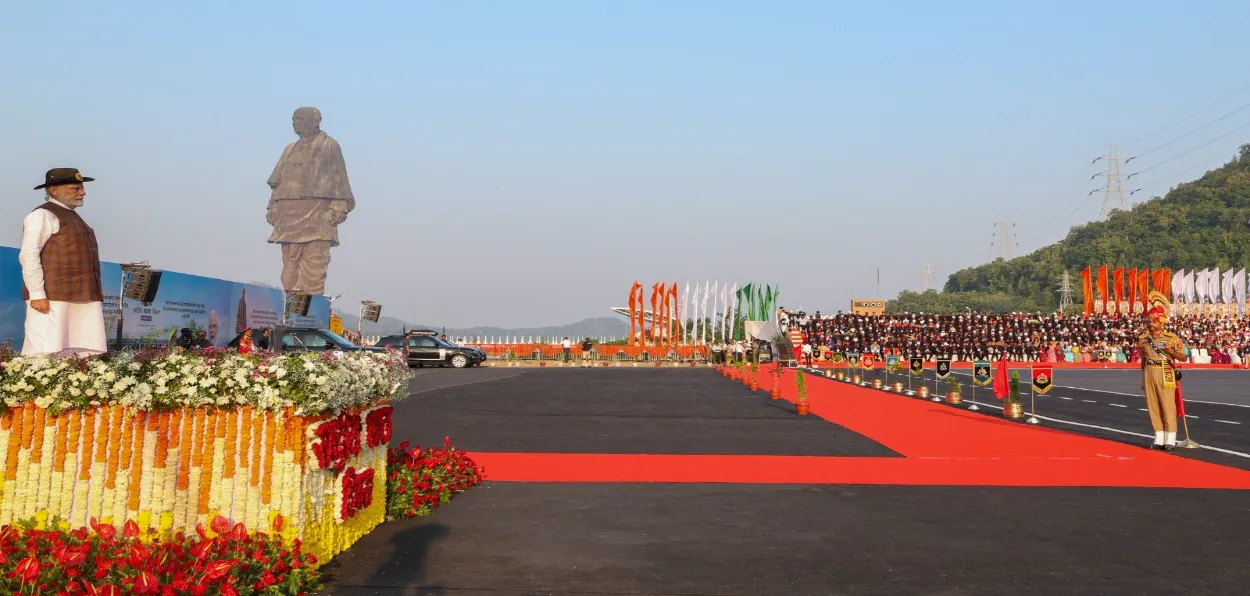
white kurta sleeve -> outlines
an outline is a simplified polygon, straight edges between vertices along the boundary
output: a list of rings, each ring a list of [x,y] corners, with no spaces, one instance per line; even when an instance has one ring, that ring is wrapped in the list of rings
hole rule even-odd
[[[23,232],[19,255],[23,279],[31,300],[46,299],[44,272],[41,262],[41,251],[51,235],[59,231],[59,220],[47,209],[36,209],[26,216],[23,223]]]

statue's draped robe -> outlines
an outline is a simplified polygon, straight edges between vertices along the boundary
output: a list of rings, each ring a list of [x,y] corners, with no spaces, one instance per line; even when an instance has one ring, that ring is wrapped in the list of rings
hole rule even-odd
[[[273,188],[268,208],[273,210],[273,232],[269,238],[270,243],[303,243],[327,241],[333,246],[339,246],[337,227],[331,224],[332,210],[347,214],[355,208],[355,201],[350,185],[342,152],[338,142],[322,131],[310,137],[299,139],[286,147],[267,183]]]

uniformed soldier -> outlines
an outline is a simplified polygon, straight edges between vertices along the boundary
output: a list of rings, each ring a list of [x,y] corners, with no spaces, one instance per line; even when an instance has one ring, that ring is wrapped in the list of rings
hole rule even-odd
[[[1151,449],[1172,450],[1176,444],[1177,427],[1175,397],[1177,377],[1174,361],[1185,362],[1187,358],[1183,344],[1179,336],[1165,329],[1169,310],[1168,300],[1161,292],[1151,291],[1148,301],[1150,306],[1146,313],[1148,328],[1138,336],[1137,347],[1142,364],[1143,376],[1142,389],[1146,397],[1148,411],[1155,434],[1155,439]]]

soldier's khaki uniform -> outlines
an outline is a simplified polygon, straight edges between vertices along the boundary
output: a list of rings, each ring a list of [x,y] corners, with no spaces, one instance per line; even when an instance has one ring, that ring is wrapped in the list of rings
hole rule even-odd
[[[1143,389],[1152,426],[1156,434],[1155,445],[1174,445],[1177,429],[1177,422],[1175,401],[1176,383],[1176,371],[1170,357],[1158,350],[1156,346],[1165,346],[1176,352],[1184,352],[1183,341],[1175,334],[1166,330],[1160,332],[1152,338],[1149,332],[1141,333],[1137,339],[1149,343],[1141,355],[1143,366]]]

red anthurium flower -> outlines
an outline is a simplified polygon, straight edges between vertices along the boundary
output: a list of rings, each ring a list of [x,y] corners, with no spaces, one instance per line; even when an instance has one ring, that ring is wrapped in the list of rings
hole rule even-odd
[[[275,532],[281,532],[283,527],[284,522],[284,518],[281,514],[277,514],[273,522],[272,527]]]
[[[155,576],[146,570],[141,572],[134,582],[133,587],[136,594],[154,594],[159,593],[159,585]]]
[[[14,576],[24,583],[32,582],[38,578],[41,566],[36,556],[31,555],[19,561],[13,572]]]
[[[137,523],[132,520],[127,520],[124,525],[123,532],[124,537],[129,538],[133,538],[138,537],[140,533],[140,529]]]
[[[210,521],[210,527],[213,532],[219,535],[226,534],[230,529],[230,525],[229,520],[222,516],[218,515]]]
[[[234,565],[234,562],[226,561],[214,561],[205,567],[205,582],[213,582],[227,575]]]

